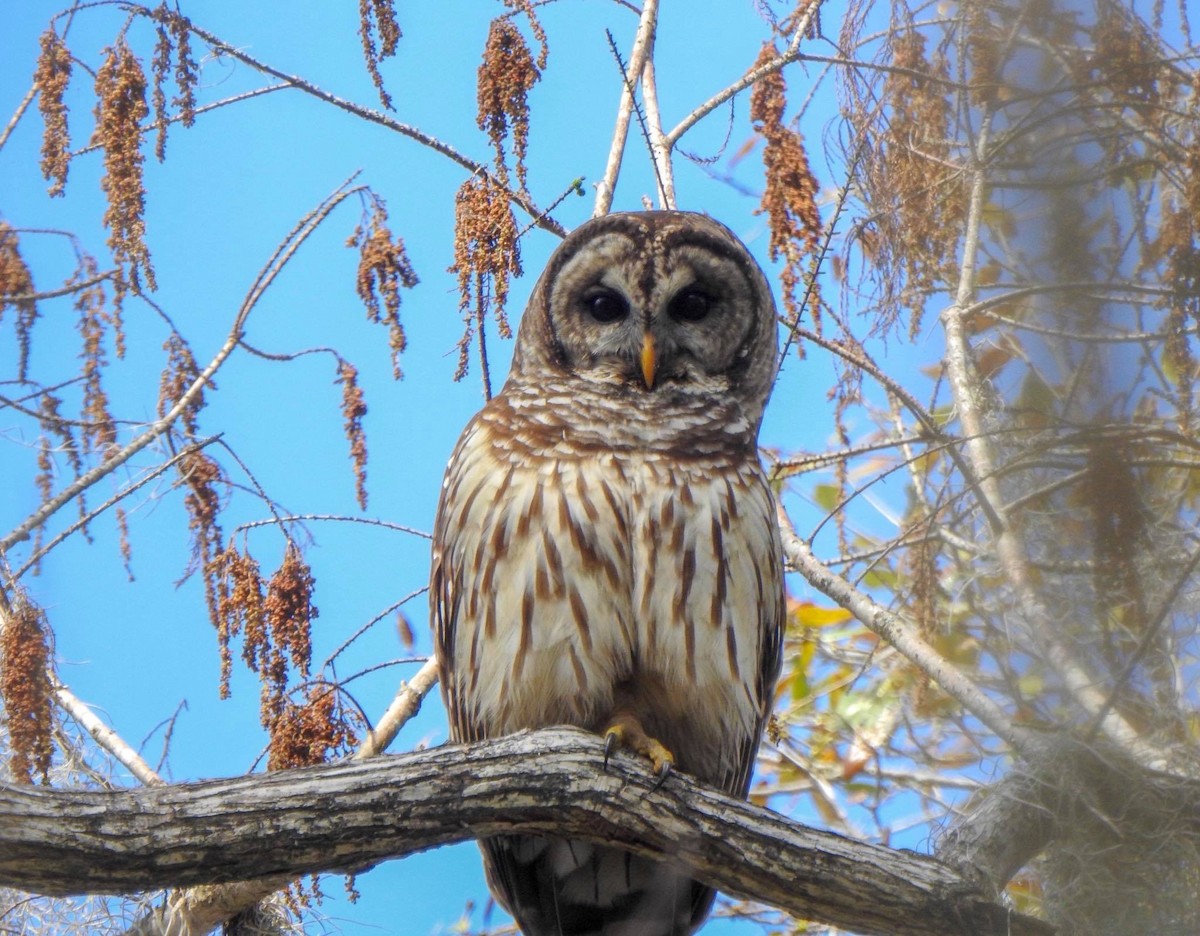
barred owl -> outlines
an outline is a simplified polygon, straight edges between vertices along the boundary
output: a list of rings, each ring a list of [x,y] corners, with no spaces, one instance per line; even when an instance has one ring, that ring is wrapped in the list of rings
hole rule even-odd
[[[753,258],[729,230],[702,214],[663,212],[613,214],[586,222],[569,236],[549,260],[520,323],[511,373],[502,390],[464,429],[445,474],[435,527],[430,597],[442,686],[453,739],[467,742],[561,723],[596,732],[615,745],[646,755],[661,777],[676,768],[736,796],[745,796],[779,668],[784,611],[781,552],[772,496],[757,457],[757,433],[776,370],[776,316],[769,286]],[[480,842],[491,890],[529,936],[687,936],[704,923],[715,893],[672,866],[576,840],[513,835]]]

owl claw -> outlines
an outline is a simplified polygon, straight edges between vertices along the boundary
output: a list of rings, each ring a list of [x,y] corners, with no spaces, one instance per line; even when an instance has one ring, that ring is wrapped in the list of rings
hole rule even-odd
[[[605,739],[603,763],[604,770],[607,770],[608,761],[611,755],[617,746],[618,742],[618,733],[611,728],[605,735]]]
[[[674,767],[674,756],[668,749],[655,739],[648,736],[635,718],[631,716],[621,716],[604,732],[605,740],[604,765],[606,770],[609,758],[618,745],[650,759],[656,779],[654,789],[661,787]]]

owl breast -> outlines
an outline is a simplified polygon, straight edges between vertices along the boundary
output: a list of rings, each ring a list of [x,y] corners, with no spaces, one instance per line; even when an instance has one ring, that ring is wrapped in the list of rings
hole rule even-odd
[[[677,767],[735,793],[745,786],[747,744],[756,743],[767,693],[763,666],[781,609],[777,534],[770,495],[752,447],[731,444],[725,418],[719,436],[700,446],[692,426],[686,454],[671,445],[657,420],[658,445],[647,445],[626,419],[627,440],[600,439],[550,418],[538,420],[507,399],[497,399],[468,427],[446,475],[440,523],[453,531],[436,560],[453,626],[441,651],[448,670],[447,695],[456,736],[464,741],[560,723],[600,731],[619,707],[636,713],[649,733],[677,754]],[[519,433],[510,432],[513,419],[528,422]]]

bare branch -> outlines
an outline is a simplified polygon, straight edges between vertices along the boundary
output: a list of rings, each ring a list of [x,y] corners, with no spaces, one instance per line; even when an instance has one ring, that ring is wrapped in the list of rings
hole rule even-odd
[[[1026,618],[1026,630],[1064,680],[1074,699],[1093,717],[1100,715],[1105,705],[1105,695],[1064,644],[1054,636],[1054,626],[1040,594],[1031,582],[1027,549],[1003,499],[990,442],[978,399],[979,391],[963,311],[974,303],[981,226],[988,196],[988,175],[983,166],[988,143],[988,123],[985,119],[975,145],[978,165],[970,170],[971,186],[959,279],[954,303],[943,311],[941,319],[946,339],[945,368],[964,438],[964,451],[974,477],[974,488],[992,526],[998,561],[1012,587],[1018,592]],[[1111,737],[1133,748],[1141,741],[1135,727],[1111,709],[1103,715],[1102,728]]]
[[[886,641],[923,672],[942,689],[1016,750],[1025,753],[1036,751],[1035,736],[1014,724],[1009,715],[976,685],[919,636],[918,629],[901,616],[882,607],[848,581],[822,564],[813,553],[809,544],[797,535],[781,505],[778,511],[785,555],[792,567],[798,571],[816,588],[853,614],[863,624]]]
[[[349,522],[381,527],[385,529],[406,533],[426,539],[433,538],[430,533],[408,526],[379,519],[350,515],[317,514],[286,515],[278,518],[264,519],[242,523],[235,528],[235,533],[264,526],[272,526],[281,522],[288,523],[292,522],[301,523],[324,521]]]
[[[766,75],[774,73],[799,58],[799,45],[821,7],[821,1],[816,0],[799,20],[787,48],[774,59],[762,66],[751,68],[737,80],[693,110],[663,138],[667,148],[672,148],[687,131],[707,115],[743,90],[754,84]]]
[[[411,680],[403,683],[386,711],[350,759],[358,761],[372,757],[386,750],[404,724],[417,714],[424,698],[438,681],[438,669],[436,660],[432,655]]]
[[[485,164],[474,161],[447,144],[413,126],[398,121],[381,112],[360,105],[326,91],[299,76],[287,74],[249,55],[242,50],[229,45],[215,35],[189,22],[189,29],[222,55],[226,55],[260,72],[271,76],[294,88],[356,116],[401,134],[451,159],[474,175],[484,175],[498,184]],[[526,211],[537,226],[559,236],[565,236],[565,230],[536,205],[527,194],[509,189],[505,186],[509,199]],[[156,19],[175,15],[168,11],[163,15],[147,7],[139,7],[142,14]]]
[[[0,150],[2,150],[11,134],[20,121],[37,94],[37,85],[33,84],[20,103],[2,132],[0,132]]]
[[[730,798],[677,773],[659,787],[643,761],[618,753],[604,769],[601,739],[574,729],[558,728],[474,744],[255,776],[120,792],[66,791],[0,786],[0,884],[47,893],[114,892],[331,870],[359,872],[380,861],[475,837],[521,832],[562,835],[628,848],[636,853],[672,861],[728,893],[769,903],[801,917],[867,933],[927,936],[1050,934],[1052,928],[985,900],[971,882],[933,858],[864,843],[796,824],[770,811]]]
[[[167,471],[182,459],[216,441],[219,437],[213,436],[188,445],[175,454],[171,459],[156,466],[130,485],[124,487],[103,503],[75,521],[36,551],[9,577],[12,582],[18,581],[56,546],[80,529],[87,526],[94,519],[154,479]]]
[[[107,454],[103,461],[78,477],[55,496],[47,500],[0,541],[0,555],[4,555],[17,543],[24,541],[36,529],[63,507],[172,429],[176,422],[187,410],[239,344],[246,320],[265,290],[284,267],[299,247],[320,224],[332,209],[353,192],[342,186],[310,213],[305,216],[280,244],[249,290],[236,316],[229,334],[219,350],[206,367],[180,396],[172,408],[123,447]]]
[[[649,56],[642,71],[641,82],[650,149],[655,168],[660,208],[674,211],[676,204],[671,149],[667,144],[663,133],[661,116],[659,111],[657,89],[653,56]]]
[[[115,732],[106,725],[56,677],[52,676],[55,700],[96,742],[99,746],[110,753],[142,783],[148,786],[162,785],[163,781],[144,759]]]
[[[641,77],[643,68],[647,60],[652,54],[656,27],[658,0],[644,0],[641,16],[621,93],[613,136],[603,178],[597,185],[597,196],[593,216],[597,217],[606,214],[610,211],[622,162],[629,123],[633,108],[633,91]]]
[[[16,303],[30,301],[41,301],[69,295],[89,288],[113,277],[117,272],[116,268],[101,273],[84,280],[67,284],[57,289],[32,293],[4,295],[5,302]]]

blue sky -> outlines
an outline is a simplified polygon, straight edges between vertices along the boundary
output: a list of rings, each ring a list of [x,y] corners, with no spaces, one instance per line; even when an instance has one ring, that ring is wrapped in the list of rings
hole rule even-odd
[[[369,516],[430,530],[443,467],[460,429],[481,403],[478,369],[454,384],[459,319],[451,275],[453,194],[465,177],[462,168],[402,137],[289,90],[202,115],[192,130],[172,127],[165,164],[147,160],[147,230],[160,287],[155,299],[172,315],[203,364],[222,342],[242,296],[277,243],[301,216],[355,171],[383,197],[422,283],[403,297],[402,315],[409,341],[402,383],[391,380],[385,331],[368,323],[353,291],[356,255],[342,245],[361,216],[357,204],[346,203],[300,252],[248,321],[247,341],[273,353],[333,344],[360,369],[367,402]],[[177,781],[245,772],[264,748],[254,677],[235,664],[232,701],[217,700],[218,656],[197,578],[176,587],[190,560],[181,497],[164,482],[130,505],[134,582],[125,580],[110,519],[95,524],[93,546],[76,537],[54,552],[29,587],[55,627],[60,676],[155,765],[164,739],[158,727],[183,702],[164,772]],[[296,513],[357,514],[331,359],[319,354],[282,366],[240,355],[223,368],[202,419],[203,433],[221,432],[263,487]],[[552,47],[546,76],[533,94],[529,173],[533,197],[546,206],[580,176],[588,197],[569,196],[554,215],[569,228],[591,216],[593,184],[603,171],[620,84],[604,28],[627,56],[637,16],[615,3],[579,0],[539,8]],[[490,18],[501,6],[483,0],[397,3],[404,39],[382,70],[399,118],[485,162],[490,149],[475,125],[475,74]],[[195,23],[261,60],[367,106],[378,107],[357,46],[357,4],[200,1],[182,6]],[[425,583],[429,545],[421,538],[352,524],[312,523],[310,559],[317,581],[316,660],[385,608]],[[359,879],[360,904],[347,906],[336,878],[322,911],[344,932],[439,933],[454,924],[467,900],[487,897],[476,848],[468,843],[384,865]],[[769,31],[750,0],[665,3],[656,51],[661,104],[668,125],[743,73]],[[74,159],[65,199],[49,200],[36,170],[41,120],[30,112],[0,155],[0,216],[16,227],[72,229],[104,266],[99,154]],[[824,397],[832,373],[822,355],[812,352],[804,365],[790,358],[768,414],[762,442],[789,450],[822,448],[833,424]],[[132,301],[126,310],[129,356],[112,367],[109,386],[117,415],[152,420],[166,330],[146,308]],[[676,164],[680,207],[707,212],[729,224],[767,267],[765,221],[752,213],[757,203],[682,158]],[[29,87],[38,37],[58,5],[30,0],[7,8],[0,43],[0,112],[7,119]],[[0,525],[5,531],[35,508],[33,436],[27,424],[0,411]],[[78,350],[70,302],[45,303],[33,337],[32,373],[47,383],[73,374]],[[724,108],[682,141],[686,150],[713,156],[730,137],[717,171],[749,136],[746,94]],[[80,12],[68,38],[71,49],[94,68],[125,17],[111,6]],[[341,676],[407,655],[387,618],[356,643],[338,662]],[[51,288],[72,270],[71,252],[62,238],[26,235],[21,242],[40,288]],[[202,63],[201,103],[263,85],[247,67],[209,57]],[[653,180],[635,127],[614,208],[638,209]],[[415,664],[379,670],[350,684],[354,697],[375,718]],[[510,310],[514,321],[556,239],[536,230],[521,242],[526,275],[513,286]],[[442,742],[447,734],[440,699],[431,695],[421,715],[405,727],[393,751]],[[89,79],[77,68],[69,99],[76,147],[91,129]],[[837,103],[829,82],[806,119],[814,148]],[[265,570],[275,567],[281,547],[277,534],[258,529],[248,542]],[[226,531],[266,514],[250,497],[237,495],[222,520]],[[431,651],[424,596],[407,605],[421,656]],[[12,373],[15,345],[9,319],[0,326],[0,373]],[[732,170],[746,186],[759,189],[757,150]],[[494,379],[505,373],[512,345],[490,337]],[[788,71],[794,101],[807,93],[818,72]],[[134,25],[130,42],[148,65],[150,36],[144,25]],[[755,926],[712,923],[706,933],[758,932]],[[130,474],[154,463],[149,452],[129,465]]]

